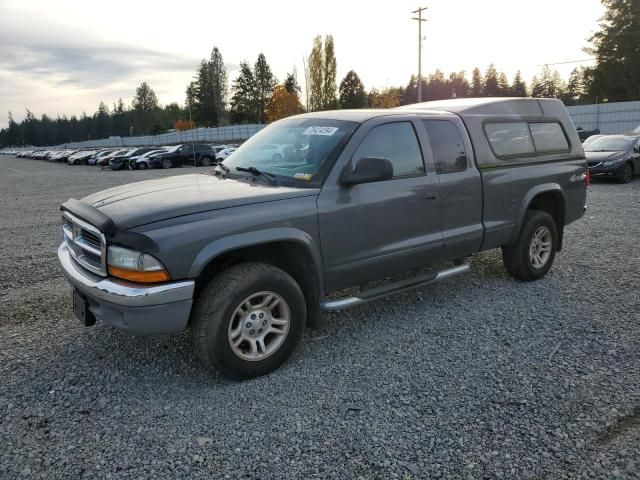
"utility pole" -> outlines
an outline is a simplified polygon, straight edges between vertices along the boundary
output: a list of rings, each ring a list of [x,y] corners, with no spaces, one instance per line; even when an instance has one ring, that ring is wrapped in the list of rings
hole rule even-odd
[[[422,12],[428,9],[426,7],[421,7],[411,13],[419,15],[411,19],[418,21],[418,31],[419,35],[418,50],[418,76],[417,99],[419,104],[422,100],[422,39],[423,41],[422,32],[422,22],[426,22],[427,20],[422,18]]]

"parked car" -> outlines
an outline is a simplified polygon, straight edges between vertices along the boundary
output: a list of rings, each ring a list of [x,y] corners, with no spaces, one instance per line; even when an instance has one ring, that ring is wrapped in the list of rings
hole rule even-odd
[[[230,147],[230,145],[211,145],[216,155],[216,159],[219,153],[225,149]]]
[[[170,168],[183,166],[184,164],[195,163],[195,166],[212,166],[215,160],[215,154],[210,144],[182,144],[174,146],[165,152],[155,154],[149,157],[149,165],[154,168]]]
[[[218,153],[217,155],[217,159],[218,161],[222,161],[226,159],[233,153],[236,151],[236,147],[228,147],[230,148],[226,148]]]
[[[562,247],[564,227],[583,216],[586,198],[587,169],[581,142],[563,103],[555,99],[512,99],[484,98],[431,102],[396,109],[324,111],[290,117],[268,125],[207,174],[182,175],[116,187],[62,205],[64,241],[57,250],[63,271],[74,288],[74,312],[86,326],[100,320],[130,332],[149,335],[191,329],[196,352],[205,364],[234,379],[250,378],[271,372],[291,356],[306,326],[318,327],[321,310],[338,310],[469,272],[469,255],[501,246],[506,270],[517,280],[530,281],[544,277]],[[298,162],[254,161],[262,146],[286,138],[296,150],[308,146],[307,156]]]
[[[585,147],[598,138],[599,138],[603,135],[596,134],[594,135],[592,135],[582,142],[583,148]]]
[[[87,162],[88,165],[95,165],[101,159],[108,155],[110,155],[115,150],[111,149],[105,149],[97,152],[88,159]]]
[[[634,175],[640,173],[640,135],[602,135],[584,147],[586,156],[588,161],[588,166],[591,178],[596,178],[603,177],[614,178],[620,183],[627,183],[631,181]]]
[[[89,159],[97,152],[94,150],[84,150],[86,151],[81,151],[74,154],[68,157],[67,162],[70,165],[87,165]]]
[[[160,154],[166,152],[169,148],[161,148],[155,149],[144,153],[130,158],[128,168],[132,170],[140,169],[142,170],[150,168],[149,157],[156,154]]]
[[[103,156],[96,161],[96,165],[100,166],[104,168],[105,166],[109,166],[109,162],[113,157],[126,154],[130,149],[117,149],[108,154],[104,156]]]
[[[584,141],[593,135],[595,135],[600,134],[600,130],[596,128],[597,129],[589,130],[585,130],[581,127],[579,127],[575,130],[577,130],[579,137],[581,141]]]
[[[109,167],[113,170],[117,170],[126,169],[129,167],[129,160],[134,157],[145,153],[150,151],[154,149],[153,147],[141,147],[139,148],[135,148],[128,150],[124,153],[119,154],[114,156],[110,158],[108,163]]]
[[[78,150],[62,150],[56,152],[49,157],[50,162],[51,161],[58,162],[67,162],[68,158],[78,152]]]

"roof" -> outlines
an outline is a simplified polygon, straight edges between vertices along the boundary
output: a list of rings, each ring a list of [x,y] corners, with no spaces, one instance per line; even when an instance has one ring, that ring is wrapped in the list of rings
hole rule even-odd
[[[294,118],[307,118],[328,119],[350,121],[362,123],[370,119],[383,116],[404,115],[408,113],[397,108],[393,108],[391,109],[349,109],[339,110],[319,111],[298,115]],[[446,113],[442,111],[435,111],[429,113],[440,115]],[[425,113],[423,110],[421,113]]]
[[[389,109],[350,109],[312,112],[300,115],[297,118],[307,118],[330,119],[352,121],[361,123],[375,117],[406,114],[411,113],[437,115],[443,115],[448,112],[462,116],[498,116],[502,117],[517,116],[549,116],[558,117],[566,113],[563,103],[558,99],[494,97],[485,97],[483,98],[466,98],[442,100],[412,104]]]
[[[400,107],[393,110],[422,112],[426,111],[445,111],[457,114],[461,116],[469,116],[473,115],[486,116],[547,116],[560,108],[563,112],[565,107],[559,99],[507,97],[484,97],[482,98],[467,98],[443,100],[419,103]]]

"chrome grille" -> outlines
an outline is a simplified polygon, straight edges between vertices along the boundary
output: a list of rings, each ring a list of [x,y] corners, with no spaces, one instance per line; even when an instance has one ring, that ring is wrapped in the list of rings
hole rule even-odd
[[[106,263],[106,241],[104,236],[99,229],[67,212],[63,212],[62,227],[65,242],[71,255],[81,266],[94,273],[103,276],[107,276]]]

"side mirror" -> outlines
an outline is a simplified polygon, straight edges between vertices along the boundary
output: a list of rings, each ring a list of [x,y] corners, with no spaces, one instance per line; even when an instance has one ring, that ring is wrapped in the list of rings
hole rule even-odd
[[[358,160],[353,171],[344,170],[340,178],[340,183],[345,186],[389,180],[393,178],[393,167],[390,161],[386,158],[372,157],[366,157]]]

